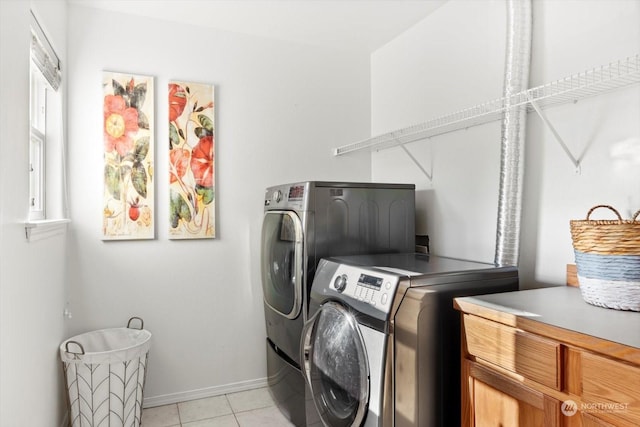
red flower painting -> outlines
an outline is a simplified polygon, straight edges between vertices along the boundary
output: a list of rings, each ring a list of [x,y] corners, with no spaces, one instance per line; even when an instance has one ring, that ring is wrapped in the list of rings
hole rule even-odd
[[[213,182],[214,178],[213,173],[213,136],[207,136],[200,138],[198,144],[193,148],[190,165],[193,172],[196,184],[203,187],[213,187]]]
[[[187,171],[191,154],[189,150],[184,149],[180,148],[175,148],[170,151],[170,183],[176,182],[178,179],[182,179]]]
[[[137,109],[126,106],[126,102],[122,96],[108,95],[104,99],[104,134],[105,150],[108,154],[115,149],[119,155],[124,157],[133,147],[133,141],[132,136],[139,130],[138,121],[138,113]]]
[[[187,100],[187,94],[183,87],[177,84],[171,83],[169,86],[169,121],[174,122],[183,112],[185,108]]]
[[[171,82],[168,86],[169,159],[170,211],[170,236],[175,239],[210,238],[215,237],[215,164],[214,109],[213,86],[193,83]]]
[[[103,136],[104,158],[103,234],[105,239],[146,239],[154,237],[153,216],[152,210],[154,202],[152,179],[153,175],[153,131],[149,119],[153,113],[153,77],[137,76],[105,72],[103,80]]]

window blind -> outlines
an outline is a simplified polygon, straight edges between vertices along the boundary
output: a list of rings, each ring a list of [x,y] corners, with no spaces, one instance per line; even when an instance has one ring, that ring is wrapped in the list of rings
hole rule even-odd
[[[61,70],[60,61],[35,17],[32,12],[31,17],[31,33],[32,37],[31,44],[31,57],[34,63],[54,90],[57,91],[60,85],[62,77]]]

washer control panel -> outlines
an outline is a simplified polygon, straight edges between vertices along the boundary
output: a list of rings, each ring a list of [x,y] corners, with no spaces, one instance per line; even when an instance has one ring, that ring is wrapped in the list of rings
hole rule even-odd
[[[338,266],[331,282],[330,289],[342,295],[367,304],[376,309],[386,313],[390,311],[391,306],[399,281],[399,277],[392,274],[342,264]]]

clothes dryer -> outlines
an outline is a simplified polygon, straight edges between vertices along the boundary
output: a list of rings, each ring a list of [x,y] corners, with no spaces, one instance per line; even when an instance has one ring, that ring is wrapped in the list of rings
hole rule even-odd
[[[309,292],[318,262],[323,257],[342,255],[414,251],[415,245],[415,186],[410,184],[353,183],[309,181],[270,187],[265,192],[261,248],[261,270],[267,338],[267,362],[269,386],[274,399],[284,414],[296,425],[305,426],[304,382],[300,372],[299,348],[301,332],[308,313]]]
[[[321,260],[311,289],[309,319],[305,324],[301,341],[302,371],[307,383],[307,426],[354,427],[447,427],[460,425],[460,314],[453,309],[453,297],[518,290],[518,275],[516,267],[497,267],[493,265],[424,254],[399,254],[334,257]]]

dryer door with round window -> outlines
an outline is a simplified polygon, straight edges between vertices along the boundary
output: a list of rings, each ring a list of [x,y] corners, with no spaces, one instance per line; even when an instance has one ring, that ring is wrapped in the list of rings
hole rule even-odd
[[[261,257],[261,270],[264,298],[265,303],[277,312],[290,319],[294,319],[299,315],[302,305],[302,277],[303,247],[302,224],[300,219],[293,211],[270,211],[265,213],[262,230]]]
[[[324,424],[333,427],[360,426],[366,414],[369,397],[369,364],[363,338],[356,320],[346,307],[336,302],[327,302],[320,307],[316,315],[305,325],[301,345],[303,371],[312,392],[315,406]]]

